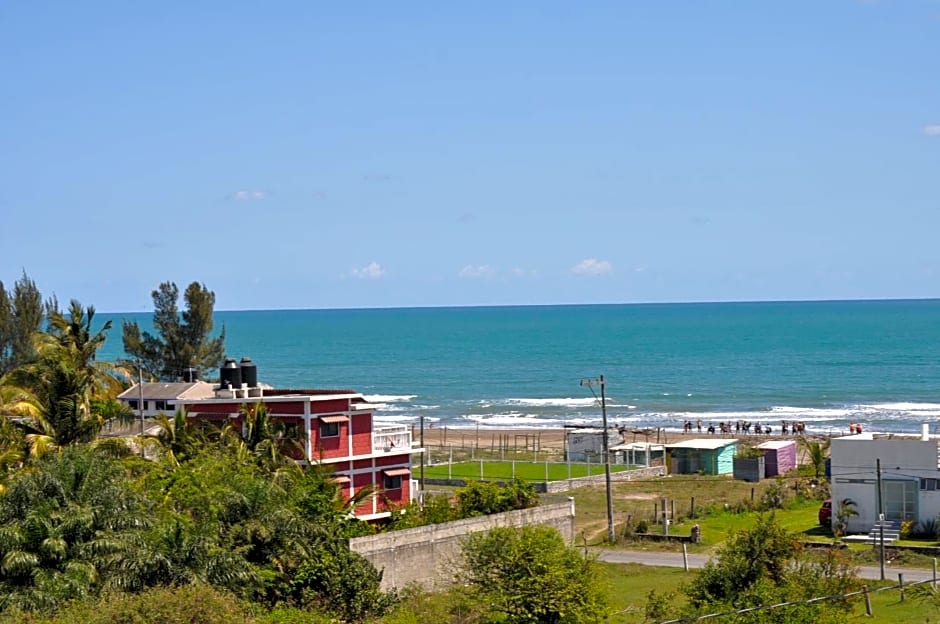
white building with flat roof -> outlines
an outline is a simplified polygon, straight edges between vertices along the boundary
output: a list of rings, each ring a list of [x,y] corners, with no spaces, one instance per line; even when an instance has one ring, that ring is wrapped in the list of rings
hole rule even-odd
[[[863,433],[832,439],[830,450],[830,477],[834,522],[841,502],[848,499],[854,502],[855,515],[848,518],[847,529],[849,533],[868,533],[879,518],[878,499],[878,479],[877,464],[880,459],[883,506],[885,518],[889,522],[919,521],[937,518],[940,513],[940,456],[937,438],[925,434],[914,436]]]

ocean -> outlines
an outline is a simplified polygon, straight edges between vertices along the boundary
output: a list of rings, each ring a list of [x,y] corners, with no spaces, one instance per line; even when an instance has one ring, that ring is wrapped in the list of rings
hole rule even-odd
[[[541,427],[600,423],[599,388],[579,385],[580,379],[605,376],[609,422],[633,428],[658,427],[680,430],[686,420],[714,423],[743,420],[770,425],[779,434],[781,421],[803,421],[810,433],[844,432],[855,421],[871,431],[919,432],[921,423],[931,423],[931,430],[940,430],[940,300],[653,304],[325,310],[217,311],[216,324],[225,326],[227,351],[233,357],[249,356],[258,366],[259,380],[277,387],[355,389],[381,405],[380,418],[411,423],[423,416],[426,422],[462,428]],[[115,323],[99,357],[109,361],[122,356],[120,320],[129,319],[150,327],[151,313],[98,315]]]

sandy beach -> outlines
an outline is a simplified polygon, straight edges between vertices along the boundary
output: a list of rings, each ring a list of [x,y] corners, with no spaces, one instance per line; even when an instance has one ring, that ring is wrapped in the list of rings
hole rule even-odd
[[[560,451],[564,449],[565,428],[556,428],[528,429],[524,428],[500,429],[482,429],[435,427],[424,427],[424,443],[425,447],[486,448],[498,448],[501,437],[505,446],[523,449],[556,450]],[[728,434],[686,433],[663,429],[625,430],[624,442],[646,442],[668,444],[696,438],[718,438],[735,439],[745,444],[757,444],[770,440],[797,440],[801,436],[788,436],[769,434]],[[412,430],[414,442],[419,442],[421,433],[416,425]]]

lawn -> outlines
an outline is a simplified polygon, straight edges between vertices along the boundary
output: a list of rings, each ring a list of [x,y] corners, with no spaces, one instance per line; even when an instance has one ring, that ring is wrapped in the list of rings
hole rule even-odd
[[[529,481],[557,481],[580,477],[604,475],[604,465],[596,463],[591,464],[577,463],[545,462],[537,463],[521,461],[477,461],[475,462],[465,462],[443,465],[425,466],[424,473],[426,478],[437,479],[459,479],[510,480],[514,478]],[[627,465],[611,465],[611,472],[621,472],[627,470]]]
[[[609,619],[610,623],[639,624],[644,622],[644,611],[649,592],[654,589],[659,593],[676,592],[676,601],[682,601],[681,586],[693,578],[697,571],[685,572],[679,568],[663,568],[644,566],[637,564],[616,565],[612,564],[599,564],[608,588],[608,596],[612,609],[616,614]],[[940,608],[908,597],[904,602],[900,602],[898,589],[871,593],[873,617],[865,615],[864,601],[858,600],[854,605],[852,621],[879,623],[912,622],[923,622],[940,614]],[[874,582],[870,588],[875,589],[880,585]]]

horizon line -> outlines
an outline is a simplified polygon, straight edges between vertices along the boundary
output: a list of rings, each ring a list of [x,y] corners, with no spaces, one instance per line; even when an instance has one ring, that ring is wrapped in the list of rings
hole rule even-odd
[[[591,307],[681,305],[746,304],[801,303],[905,302],[928,301],[939,301],[940,297],[872,297],[866,298],[798,299],[773,299],[707,300],[615,302],[573,303],[482,304],[443,304],[384,306],[374,306],[302,307],[268,308],[235,308],[215,309],[212,313],[231,312],[320,311],[408,310],[439,309],[527,308],[564,307]],[[151,314],[153,310],[127,311],[109,311],[97,310],[101,314]]]

